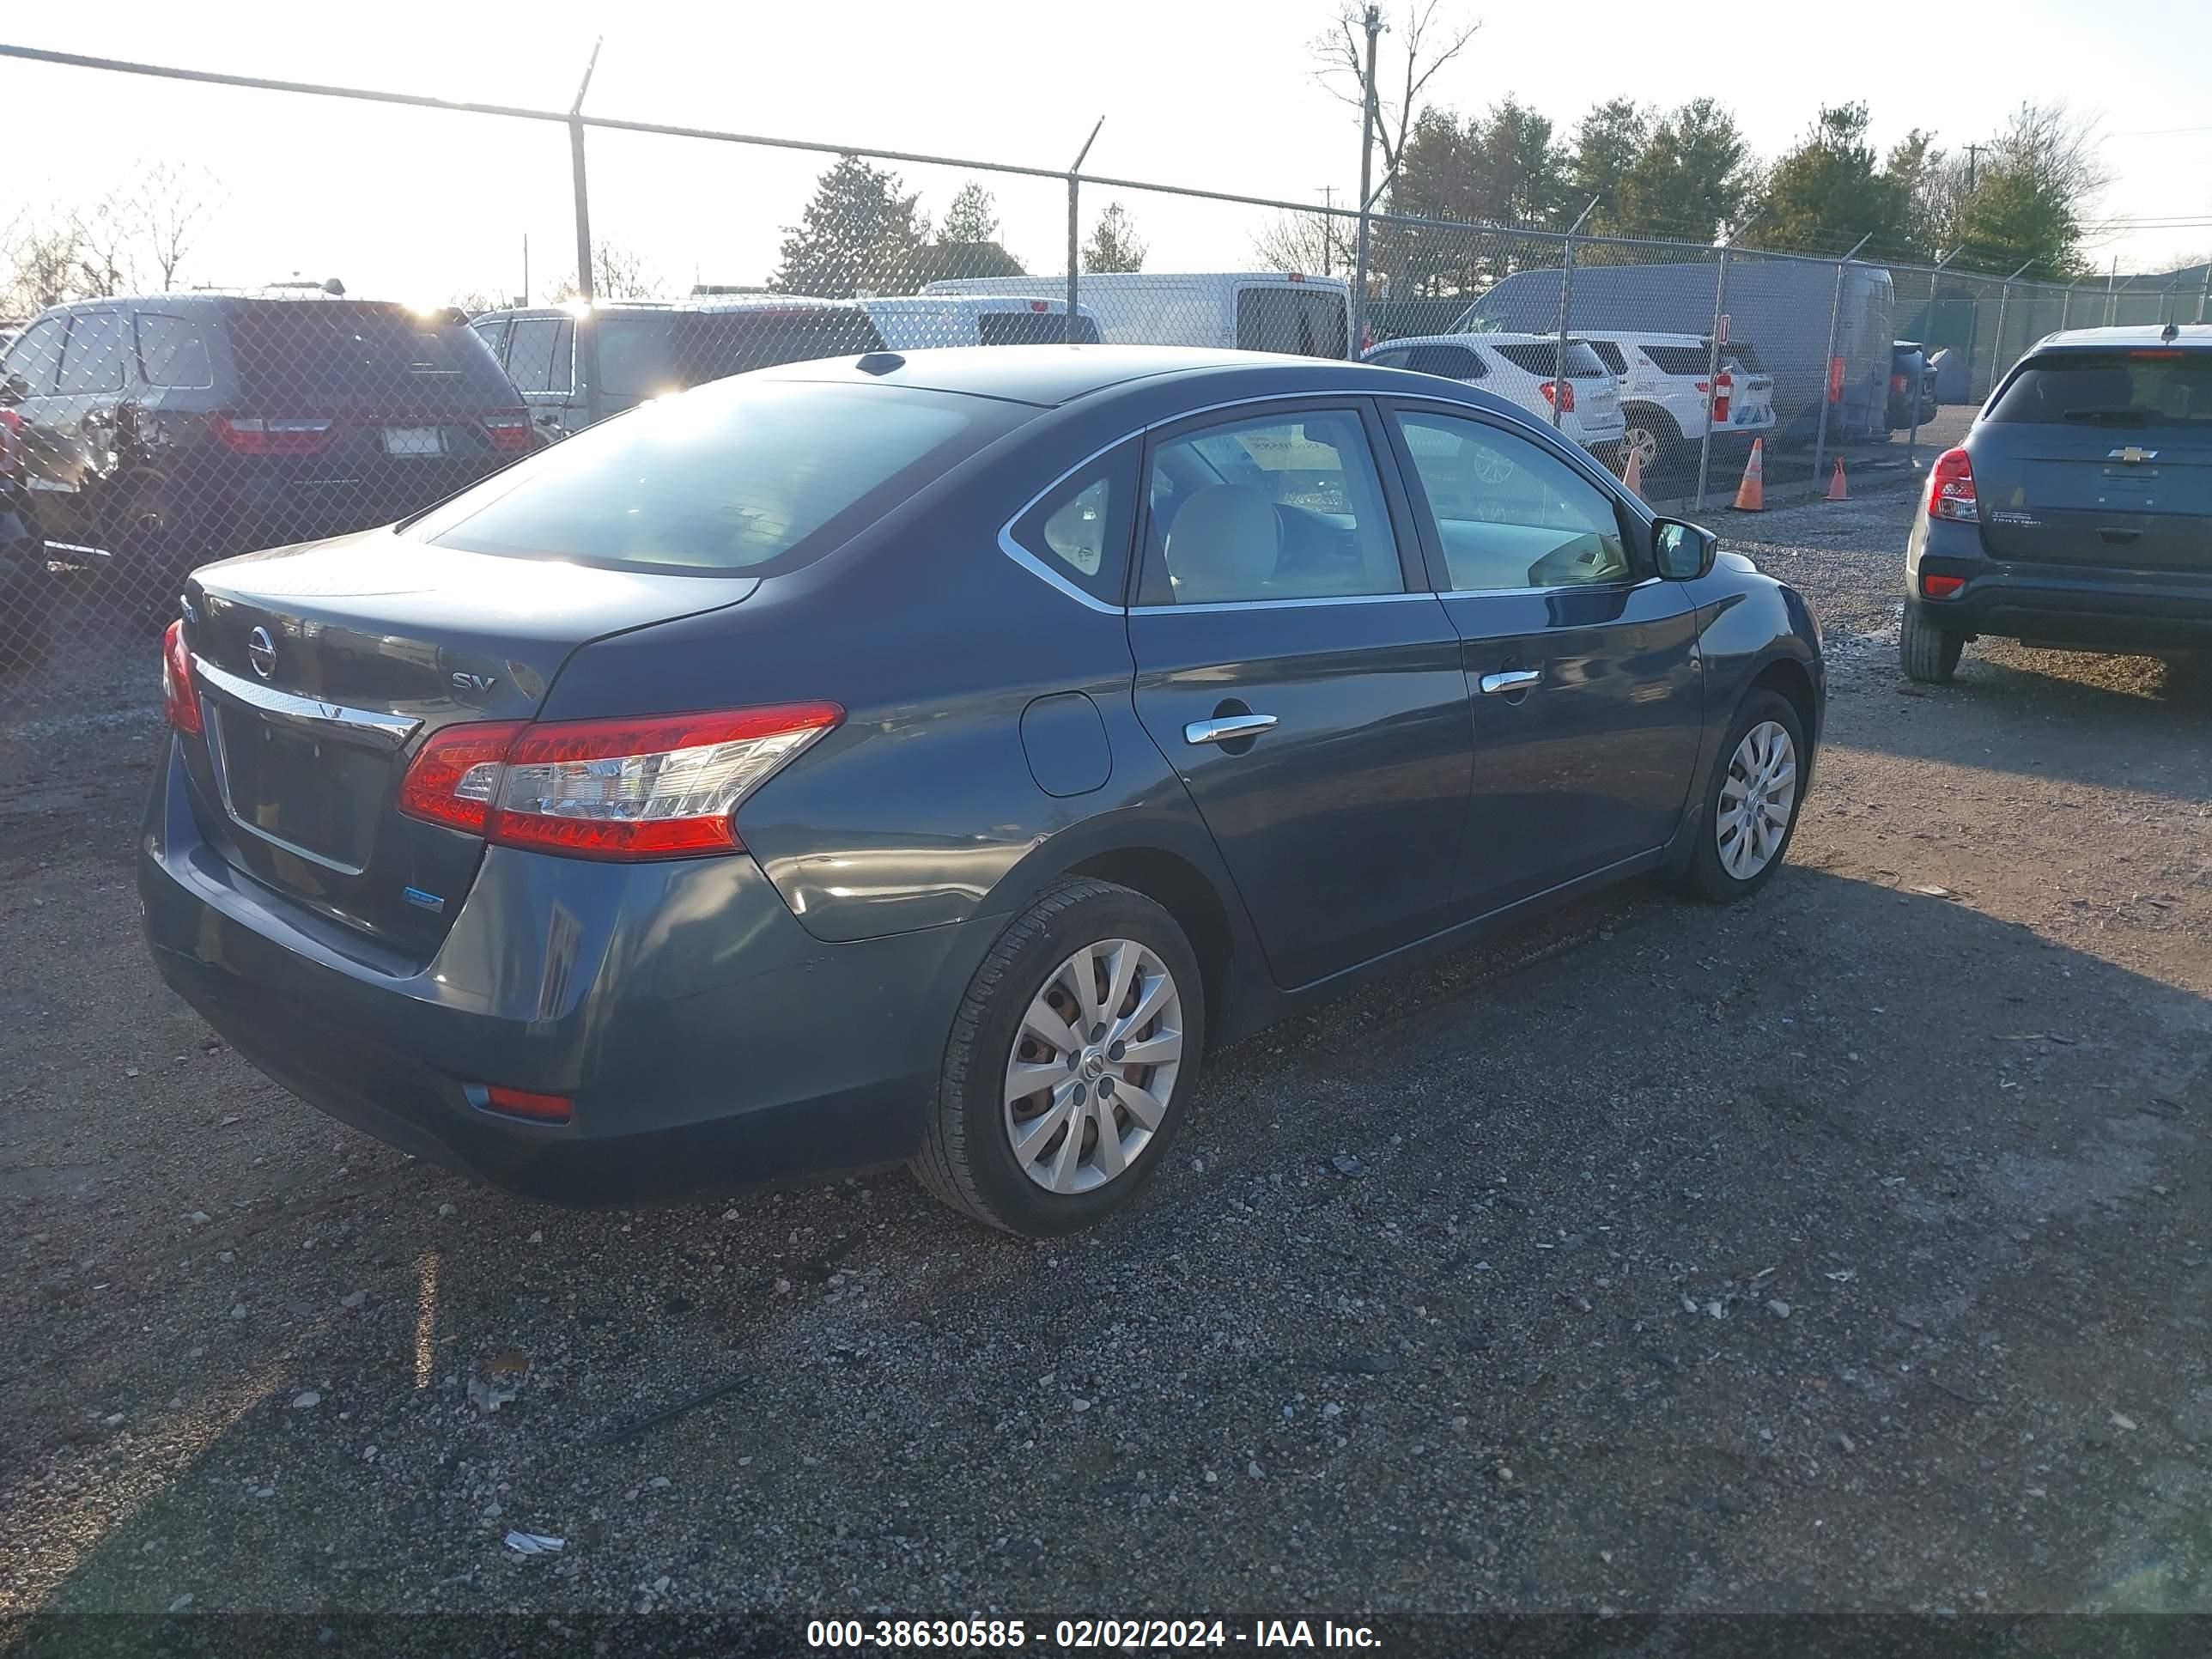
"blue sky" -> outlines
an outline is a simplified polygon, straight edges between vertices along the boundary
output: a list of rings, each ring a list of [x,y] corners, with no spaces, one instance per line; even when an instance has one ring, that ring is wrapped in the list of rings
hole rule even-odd
[[[271,76],[375,85],[475,100],[566,106],[594,36],[606,39],[588,107],[599,113],[1064,167],[1099,113],[1108,118],[1090,165],[1098,171],[1304,200],[1357,178],[1357,118],[1313,83],[1307,44],[1330,20],[1330,0],[1121,0],[1112,7],[916,3],[532,5],[392,0],[374,9],[234,0],[215,9],[114,0],[97,10],[12,12],[0,33],[15,43]],[[2212,246],[2212,35],[2202,1],[1953,0],[1936,11],[1580,0],[1571,9],[1488,3],[1459,8],[1484,24],[1469,50],[1431,85],[1437,102],[1478,109],[1510,93],[1568,125],[1592,101],[1622,94],[1666,105],[1705,93],[1729,103],[1762,154],[1787,146],[1822,100],[1866,100],[1880,144],[1917,124],[1953,145],[1987,137],[2021,100],[2062,98],[2100,118],[2116,184],[2097,207],[2100,220],[2198,219],[2200,225],[2100,230],[2100,258],[2160,270]],[[518,287],[526,234],[538,290],[574,265],[565,136],[557,129],[141,81],[0,60],[0,108],[35,141],[11,145],[11,179],[32,202],[91,200],[152,160],[208,169],[222,203],[184,272],[187,281],[251,283],[288,274],[342,275],[356,290],[426,300]],[[637,137],[595,135],[592,152],[595,228],[636,249],[668,283],[761,281],[823,158]],[[1115,192],[1152,243],[1154,270],[1246,265],[1266,212]],[[1065,190],[1050,180],[994,180],[1011,248],[1038,271],[1060,265]],[[910,166],[900,170],[937,211],[968,175]]]

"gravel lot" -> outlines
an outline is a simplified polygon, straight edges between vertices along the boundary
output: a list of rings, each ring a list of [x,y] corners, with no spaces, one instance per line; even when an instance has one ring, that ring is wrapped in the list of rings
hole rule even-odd
[[[249,1070],[155,982],[139,945],[129,853],[154,731],[130,708],[90,708],[76,759],[51,721],[17,750],[0,816],[1,1079],[0,1609],[683,1609],[1069,1613],[1443,1609],[2212,1609],[2212,699],[2152,663],[1974,647],[1955,687],[1905,686],[1893,647],[1907,495],[1896,484],[1718,524],[1815,604],[1834,667],[1831,733],[1789,870],[1749,908],[1717,912],[1635,886],[1218,1055],[1170,1167],[1135,1212],[1092,1236],[1034,1247],[985,1234],[924,1200],[902,1173],[732,1202],[623,1214],[552,1211],[481,1190],[338,1128]],[[561,1554],[524,1559],[501,1547],[511,1527],[565,1538]]]

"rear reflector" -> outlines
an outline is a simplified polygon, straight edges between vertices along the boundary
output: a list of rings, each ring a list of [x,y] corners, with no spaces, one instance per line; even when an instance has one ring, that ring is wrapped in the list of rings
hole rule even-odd
[[[1967,452],[1962,447],[1954,447],[1938,457],[1931,470],[1927,509],[1929,518],[1978,523],[1978,508],[1975,483]]]
[[[541,1122],[565,1123],[570,1121],[574,1112],[571,1100],[563,1096],[521,1091],[498,1085],[487,1085],[485,1090],[486,1103],[490,1111]]]
[[[740,848],[732,815],[750,793],[844,717],[836,703],[815,702],[645,719],[533,724],[489,723],[449,726],[423,744],[401,786],[399,810],[413,817],[483,836],[490,842],[585,858],[632,860],[723,854]]]
[[[1960,576],[1923,574],[1921,583],[1923,596],[1931,599],[1943,599],[1955,596],[1965,586],[1965,578]]]
[[[532,433],[527,412],[517,411],[484,416],[481,422],[491,440],[495,449],[502,453],[525,453],[532,447]]]
[[[191,677],[190,654],[183,635],[182,619],[170,622],[164,634],[161,662],[161,679],[165,719],[175,731],[199,736],[204,732],[203,714]]]

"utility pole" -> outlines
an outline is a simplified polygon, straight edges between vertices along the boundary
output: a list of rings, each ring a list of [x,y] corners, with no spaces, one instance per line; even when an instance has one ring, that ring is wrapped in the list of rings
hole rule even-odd
[[[1325,276],[1333,275],[1331,256],[1333,248],[1334,226],[1333,214],[1326,214],[1322,219],[1322,273]],[[1334,208],[1334,185],[1325,185],[1322,187],[1326,208]]]
[[[1981,143],[1971,143],[1966,146],[1967,157],[1966,191],[1971,196],[1976,185],[1978,151],[1987,145]]]
[[[1365,36],[1364,66],[1363,75],[1362,152],[1360,161],[1360,210],[1356,239],[1354,283],[1352,297],[1351,337],[1347,343],[1347,356],[1356,360],[1364,349],[1366,339],[1367,277],[1369,263],[1372,137],[1378,114],[1375,78],[1377,40],[1383,26],[1378,5],[1369,4],[1362,20]]]

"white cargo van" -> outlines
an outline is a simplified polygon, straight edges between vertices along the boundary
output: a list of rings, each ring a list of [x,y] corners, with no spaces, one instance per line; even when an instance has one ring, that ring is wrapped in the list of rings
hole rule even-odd
[[[1345,279],[1292,273],[1114,273],[1081,276],[1079,309],[1095,313],[1105,340],[1110,343],[1182,345],[1279,352],[1325,358],[1345,359],[1349,338],[1349,284]],[[1065,277],[1009,277],[941,280],[925,285],[924,295],[1020,295],[1066,300]]]
[[[1010,295],[972,296],[927,294],[920,295],[860,298],[857,302],[875,326],[887,349],[902,350],[947,347],[1045,343],[1099,343],[1103,337],[1097,313],[1090,306],[1079,303],[1073,335],[1067,328],[1066,300]]]

